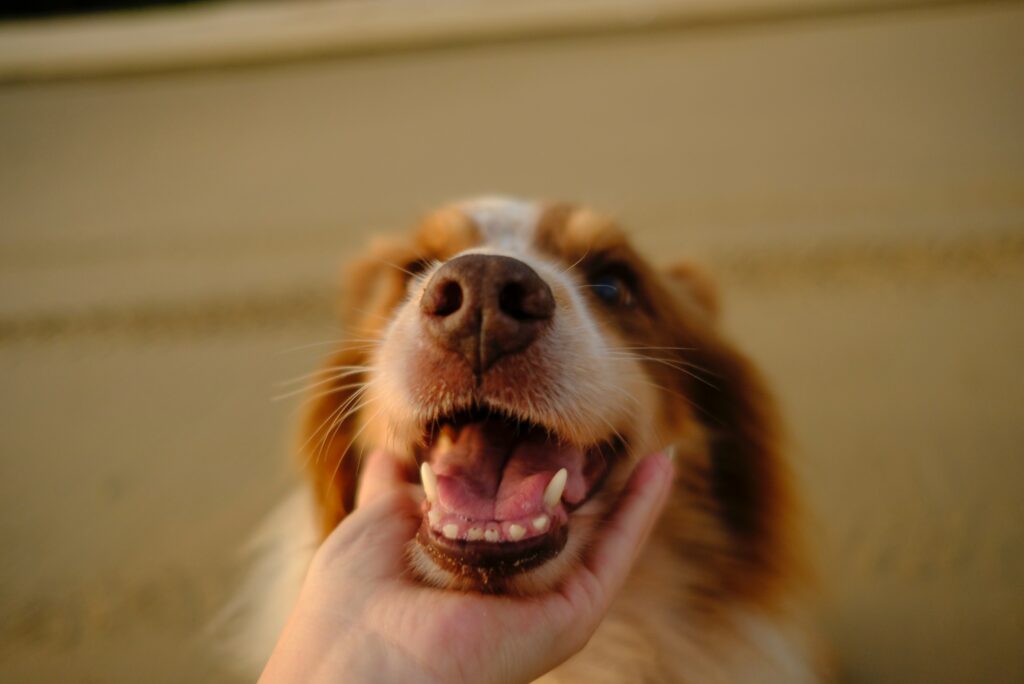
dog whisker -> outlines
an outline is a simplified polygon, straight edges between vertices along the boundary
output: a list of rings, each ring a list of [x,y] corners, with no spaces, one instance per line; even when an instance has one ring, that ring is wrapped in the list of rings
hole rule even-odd
[[[318,379],[318,381],[304,386],[304,389],[308,389],[330,381],[356,374],[372,370],[371,366],[352,365],[350,366],[335,366],[327,367],[312,373],[309,373],[299,377],[277,383],[278,386],[285,387],[308,381],[312,379]]]
[[[568,274],[587,258],[590,252],[590,247],[589,244],[584,253],[574,262],[562,271],[563,274]]]
[[[347,404],[348,408],[340,415],[333,418],[329,427],[323,434],[316,449],[314,462],[319,462],[321,456],[326,446],[333,438],[348,419],[369,404],[375,400],[371,398],[365,401],[351,401]],[[357,399],[355,395],[349,399]]]
[[[687,351],[697,351],[698,347],[668,346],[620,346],[612,348],[612,351],[621,351],[664,350]]]
[[[376,260],[377,262],[392,268],[412,278],[417,276],[418,274],[411,271],[403,267],[386,260],[378,258]]]
[[[330,413],[310,435],[300,447],[300,451],[305,451],[309,445],[310,442],[314,439],[324,430],[327,425],[333,425],[333,421],[335,417],[345,412],[347,408],[363,394],[370,387],[368,382],[364,386],[356,391]],[[319,444],[322,445],[325,440],[321,439]],[[316,453],[319,459],[319,447]]]
[[[341,343],[350,342],[365,343],[370,346],[379,341],[370,338],[364,339],[356,339],[344,337],[335,339],[319,341],[287,348],[279,351],[278,354],[287,354],[319,347],[330,346],[336,350],[343,350],[356,347],[348,347]]]
[[[334,478],[337,474],[345,457],[349,452],[353,444],[357,443],[359,437],[374,420],[379,417],[383,410],[383,407],[367,420],[363,424],[350,439],[341,454],[338,458],[331,477]]]
[[[303,399],[299,405],[322,398],[329,395],[365,385],[364,381],[349,383],[311,394]],[[272,401],[280,401],[294,396],[309,393],[309,387],[303,387],[303,388],[272,397]]]
[[[376,320],[386,323],[390,322],[390,317],[358,307],[352,308],[352,311],[363,316],[368,316]],[[375,332],[370,328],[365,328],[363,332],[370,333]]]
[[[714,389],[719,389],[716,385],[710,381],[687,368],[685,364],[672,360],[644,355],[631,355],[627,358],[640,361],[648,361],[661,364],[677,370]],[[703,369],[693,364],[690,366],[701,372]]]

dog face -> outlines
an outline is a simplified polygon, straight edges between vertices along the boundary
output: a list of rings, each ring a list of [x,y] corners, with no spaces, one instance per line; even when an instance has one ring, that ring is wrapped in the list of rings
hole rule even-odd
[[[427,217],[408,241],[382,242],[350,272],[342,312],[352,337],[333,357],[316,384],[318,393],[304,430],[304,458],[314,479],[325,534],[350,510],[358,482],[360,453],[383,447],[404,458],[411,482],[420,477],[426,494],[421,528],[410,548],[411,565],[423,580],[441,587],[530,594],[555,585],[601,531],[602,520],[614,504],[637,457],[671,446],[679,454],[681,492],[669,515],[699,526],[697,538],[730,550],[720,558],[705,554],[717,579],[746,586],[779,558],[778,520],[783,509],[771,407],[749,365],[717,334],[717,302],[708,281],[689,266],[658,272],[639,256],[613,222],[585,209],[488,198],[450,206]],[[690,544],[693,534],[680,536],[674,543]]]

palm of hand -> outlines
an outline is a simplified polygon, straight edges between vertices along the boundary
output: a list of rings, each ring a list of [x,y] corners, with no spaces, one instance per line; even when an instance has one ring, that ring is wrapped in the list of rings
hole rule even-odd
[[[598,577],[583,565],[559,590],[540,597],[516,598],[440,590],[423,586],[409,578],[396,539],[407,540],[418,522],[407,498],[387,495],[358,511],[346,521],[347,529],[323,549],[333,568],[317,568],[328,576],[347,578],[343,583],[334,582],[332,593],[338,594],[327,604],[344,607],[345,622],[357,626],[371,639],[378,640],[391,651],[399,651],[438,681],[449,682],[528,681],[553,667],[583,646],[603,612],[608,600]],[[539,664],[522,657],[522,653],[539,653],[551,650],[551,657]]]
[[[343,521],[316,552],[298,602],[260,681],[265,682],[402,682],[406,684],[489,684],[529,682],[560,664],[585,645],[609,607],[665,503],[672,480],[672,463],[662,455],[641,460],[593,549],[556,590],[540,596],[515,598],[435,589],[412,580],[406,567],[404,549],[420,521],[415,492],[402,483],[400,467],[384,453],[372,454],[365,466],[357,509]]]

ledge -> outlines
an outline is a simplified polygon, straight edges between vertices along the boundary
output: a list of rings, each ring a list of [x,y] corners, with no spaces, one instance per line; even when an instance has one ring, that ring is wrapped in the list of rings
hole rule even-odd
[[[205,68],[222,68],[274,62],[565,36],[660,30],[671,28],[899,10],[925,6],[969,3],[934,0],[678,0],[439,0],[427,3],[420,0],[300,0],[295,2],[225,3],[80,17],[12,22],[0,26],[0,82],[102,77]]]

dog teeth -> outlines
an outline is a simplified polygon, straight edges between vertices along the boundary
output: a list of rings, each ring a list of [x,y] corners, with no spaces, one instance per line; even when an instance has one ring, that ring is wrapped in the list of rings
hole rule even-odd
[[[483,527],[479,525],[474,525],[465,530],[465,540],[473,542],[483,540],[492,543],[500,542],[503,537],[508,541],[517,542],[525,538],[530,526],[536,530],[542,532],[548,529],[551,523],[551,518],[544,513],[532,519],[529,523],[509,523],[503,534],[498,522],[492,522],[490,527]],[[436,510],[429,510],[428,516],[431,526],[437,529],[440,525],[441,534],[448,539],[455,540],[459,538],[460,528],[458,524],[449,522],[441,526],[440,524],[443,514]]]
[[[451,435],[446,430],[442,430],[438,435],[435,441],[434,452],[442,454],[447,453],[451,451],[453,447],[453,443]]]
[[[421,466],[420,471],[422,484],[428,501],[432,504],[437,503],[438,493],[438,488],[437,479],[435,474],[428,463],[424,462]]]
[[[554,508],[560,501],[566,485],[568,474],[566,468],[561,468],[554,476],[547,486],[544,493],[543,498],[544,505],[549,508]]]

